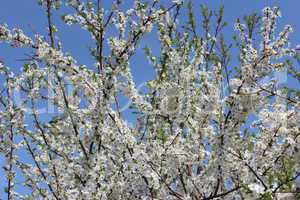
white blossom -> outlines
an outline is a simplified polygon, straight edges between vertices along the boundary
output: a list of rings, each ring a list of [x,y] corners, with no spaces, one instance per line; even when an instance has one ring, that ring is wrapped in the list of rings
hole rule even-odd
[[[276,192],[296,188],[295,180],[299,174],[299,98],[294,91],[279,86],[271,76],[278,70],[291,70],[283,60],[296,55],[297,48],[293,49],[289,39],[292,27],[287,25],[277,34],[276,19],[281,15],[278,8],[264,8],[261,23],[261,30],[251,37],[249,26],[239,22],[234,27],[239,31],[238,48],[239,62],[226,64],[231,52],[219,52],[223,47],[220,37],[210,31],[203,39],[188,26],[181,26],[181,16],[175,19],[176,9],[182,9],[183,1],[173,1],[171,7],[165,8],[157,1],[147,4],[137,0],[132,7],[126,10],[117,2],[108,10],[96,6],[90,1],[66,0],[65,4],[74,10],[62,17],[66,24],[77,24],[91,34],[91,39],[95,44],[90,50],[94,66],[81,65],[58,44],[56,32],[52,39],[38,34],[32,39],[19,29],[11,29],[6,25],[0,25],[0,41],[5,42],[16,48],[24,46],[32,50],[30,60],[25,62],[16,74],[0,60],[1,93],[0,98],[0,152],[4,159],[3,168],[7,182],[7,192],[11,199],[146,199],[247,199],[274,196]],[[148,32],[156,32],[160,45],[158,49],[145,48],[146,57],[156,73],[152,79],[137,85],[132,68],[134,56],[139,56],[140,43]],[[42,1],[40,5],[57,9],[61,1]],[[16,183],[30,191],[30,196],[17,190]],[[132,111],[133,121],[126,113]],[[24,152],[26,159],[21,158]]]

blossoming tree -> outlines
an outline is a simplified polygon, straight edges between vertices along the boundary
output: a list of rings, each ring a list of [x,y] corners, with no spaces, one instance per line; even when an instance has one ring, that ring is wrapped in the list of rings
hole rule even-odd
[[[29,37],[21,30],[0,24],[0,41],[8,43],[15,48],[27,47],[33,50],[30,58],[24,62],[22,71],[14,74],[2,61],[0,65],[1,80],[0,113],[0,152],[5,159],[3,166],[8,186],[4,188],[8,199],[111,199],[176,199],[181,200],[246,199],[275,199],[278,192],[297,192],[297,179],[300,175],[299,91],[280,85],[274,77],[274,73],[285,73],[299,81],[296,58],[299,47],[290,45],[288,37],[292,30],[292,26],[285,26],[282,31],[277,31],[276,22],[281,13],[278,8],[265,8],[261,15],[253,14],[236,21],[235,28],[238,34],[234,39],[235,48],[239,50],[237,67],[231,66],[232,48],[223,37],[222,31],[226,24],[223,20],[223,7],[214,13],[205,6],[201,7],[201,23],[195,17],[192,2],[177,0],[163,3],[158,0],[147,2],[135,0],[131,9],[124,9],[121,0],[111,1],[111,10],[104,10],[100,0],[39,0],[40,5],[45,9],[48,22],[48,36],[36,34],[34,38]],[[91,52],[97,67],[92,67],[78,64],[72,56],[63,52],[51,15],[62,5],[70,7],[74,12],[64,15],[62,19],[67,25],[78,24],[89,32],[95,45]],[[151,32],[156,32],[160,42],[159,55],[155,57],[150,48],[145,48],[145,55],[155,70],[155,77],[146,84],[147,92],[141,93],[133,80],[130,68],[130,62],[144,36]],[[120,98],[127,98],[131,103],[136,119],[132,126],[122,114],[119,105]],[[50,120],[40,117],[38,105],[49,105],[60,112],[49,114]],[[19,187],[25,187],[31,193],[17,192]],[[104,53],[104,45],[109,45],[109,51]],[[23,160],[19,152],[29,155]],[[187,19],[180,16],[186,15]]]

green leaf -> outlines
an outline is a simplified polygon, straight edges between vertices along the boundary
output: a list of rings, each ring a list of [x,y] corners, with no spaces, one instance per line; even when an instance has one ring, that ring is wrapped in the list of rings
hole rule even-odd
[[[268,193],[264,193],[260,198],[260,200],[273,200],[273,198],[271,194],[272,193],[266,192]]]
[[[172,43],[170,44],[175,46],[178,42],[178,40],[176,39],[174,39],[170,42]]]
[[[248,143],[248,145],[247,149],[251,152],[253,151],[254,147],[254,143],[252,141]]]
[[[97,77],[95,73],[93,73],[92,78],[92,79],[95,83],[97,81]]]
[[[25,65],[24,63],[23,70],[24,72],[28,72],[28,71],[30,68],[30,64],[26,63]]]
[[[267,176],[268,180],[268,184],[271,185],[272,185],[273,181],[274,183],[274,178],[273,174],[269,173],[268,178]]]
[[[228,23],[227,22],[223,22],[222,27],[224,27],[228,26]]]
[[[247,194],[251,194],[252,192],[249,187],[245,184],[242,184],[241,187],[241,191]]]
[[[144,49],[144,51],[147,56],[150,56],[151,52],[151,49],[150,48],[146,46],[147,47],[144,47],[143,51]]]
[[[189,14],[188,18],[189,16],[189,20],[188,22],[194,32],[196,28],[196,26],[195,19],[193,14],[192,7],[192,3],[190,0],[188,3],[188,16]]]
[[[157,136],[158,139],[162,141],[163,145],[167,140],[167,138],[165,134],[164,133],[163,127],[162,129],[161,127],[158,131]]]

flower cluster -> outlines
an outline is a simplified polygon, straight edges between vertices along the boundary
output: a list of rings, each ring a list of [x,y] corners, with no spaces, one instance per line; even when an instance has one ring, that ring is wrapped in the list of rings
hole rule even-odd
[[[7,182],[6,190],[9,199],[150,199],[206,200],[213,199],[273,199],[278,191],[295,190],[300,167],[299,158],[300,139],[299,128],[299,98],[287,96],[285,88],[278,88],[275,80],[265,82],[274,72],[286,68],[281,59],[295,55],[296,50],[290,47],[288,35],[293,29],[287,25],[276,38],[275,30],[276,20],[280,15],[278,8],[264,8],[263,13],[261,39],[249,37],[246,24],[238,23],[235,28],[239,31],[240,63],[234,74],[228,72],[227,66],[226,47],[216,33],[209,33],[203,38],[188,27],[179,26],[179,12],[185,2],[176,0],[168,9],[157,5],[159,1],[148,4],[136,0],[132,8],[126,11],[120,8],[121,1],[116,1],[109,12],[96,7],[90,0],[85,4],[76,0],[65,0],[66,5],[74,9],[75,13],[63,16],[63,20],[68,24],[76,23],[91,33],[96,45],[92,51],[97,69],[78,64],[72,56],[55,47],[54,39],[50,44],[39,34],[32,40],[19,29],[10,30],[6,25],[0,25],[0,41],[7,42],[14,47],[27,46],[33,49],[32,60],[24,63],[22,72],[14,74],[0,61],[0,74],[5,83],[0,98],[0,153],[6,157],[4,166]],[[155,70],[155,77],[143,85],[147,91],[142,93],[135,82],[131,68],[131,57],[138,49],[139,40],[154,27],[161,45],[157,56],[145,47],[146,56]],[[125,99],[130,101],[130,108],[135,114],[131,123],[122,111],[121,104]],[[30,194],[18,190],[20,181]],[[21,152],[28,152],[28,159],[18,158]],[[41,1],[42,5],[52,2],[62,3],[60,1]],[[104,54],[103,48],[110,48]],[[110,30],[115,33],[107,36]]]
[[[6,25],[0,25],[0,41],[5,41],[11,43],[12,46],[29,46],[33,44],[32,40],[24,34],[22,30],[20,29],[13,29],[11,32]]]

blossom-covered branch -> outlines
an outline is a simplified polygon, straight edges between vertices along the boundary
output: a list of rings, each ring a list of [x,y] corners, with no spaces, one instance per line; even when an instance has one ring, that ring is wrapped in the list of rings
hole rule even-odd
[[[14,48],[26,47],[31,50],[30,59],[25,60],[21,71],[15,72],[0,61],[0,76],[4,81],[0,89],[0,152],[5,158],[4,169],[7,181],[7,199],[149,199],[211,200],[216,199],[273,199],[278,192],[297,191],[297,180],[300,168],[299,158],[299,93],[288,85],[282,86],[276,78],[277,73],[298,77],[297,64],[293,59],[298,57],[299,49],[290,44],[289,37],[293,27],[286,25],[282,31],[277,31],[276,23],[281,14],[277,7],[264,9],[261,15],[255,14],[244,17],[245,21],[237,20],[235,27],[238,36],[234,37],[235,46],[227,43],[222,33],[227,24],[224,20],[224,6],[214,12],[202,5],[200,14],[202,21],[197,22],[192,0],[189,4],[180,0],[166,2],[154,0],[149,3],[135,0],[131,8],[126,8],[121,0],[111,1],[111,9],[105,9],[102,1],[58,0],[40,0],[47,22],[48,34],[29,37],[21,30],[0,24],[0,41],[10,44]],[[70,12],[61,17],[67,25],[77,24],[88,32],[95,45],[89,49],[96,67],[81,65],[71,55],[64,52],[53,16],[60,12],[60,7],[68,7]],[[146,34],[156,34],[161,46],[156,49],[144,48],[146,58],[155,71],[153,79],[144,83],[148,91],[142,93],[134,81],[131,69],[133,56],[140,48],[140,44]],[[120,105],[121,100],[126,98],[135,114],[135,122],[129,123]],[[232,48],[236,48],[239,52],[237,61],[232,61]],[[28,189],[31,193],[21,192],[20,187]],[[20,157],[20,152],[27,156],[25,160]]]

